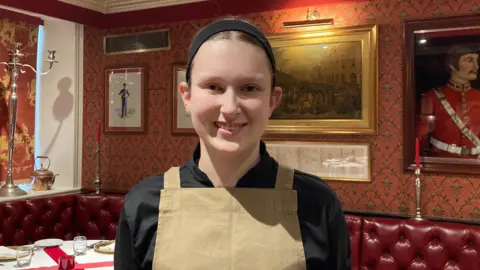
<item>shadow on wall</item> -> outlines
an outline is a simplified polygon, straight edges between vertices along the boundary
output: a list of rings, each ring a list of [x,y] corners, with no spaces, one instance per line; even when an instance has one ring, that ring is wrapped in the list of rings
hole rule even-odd
[[[74,104],[74,97],[71,91],[72,81],[71,77],[63,77],[58,81],[57,86],[59,93],[53,104],[52,109],[52,114],[54,119],[59,122],[58,126],[56,130],[55,134],[46,148],[44,153],[41,155],[48,156],[60,132],[62,125],[63,121],[72,113]]]

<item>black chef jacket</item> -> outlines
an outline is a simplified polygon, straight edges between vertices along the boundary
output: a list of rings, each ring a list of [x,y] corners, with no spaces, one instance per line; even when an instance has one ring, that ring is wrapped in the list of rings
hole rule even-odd
[[[308,270],[351,270],[351,255],[349,233],[340,202],[333,190],[318,177],[296,170],[294,176],[294,188],[297,192],[298,200],[298,215]],[[163,173],[150,177],[140,182],[131,189],[126,196],[118,225],[115,248],[114,265],[115,270],[123,270],[152,269],[158,219],[160,191],[163,187]],[[237,187],[268,188],[273,188],[275,185],[278,163],[267,153],[265,144],[261,142],[260,152],[261,156],[260,161],[238,181]],[[192,158],[180,167],[181,188],[202,188],[213,187],[212,181],[198,168],[197,163],[200,156],[200,149],[198,144]]]

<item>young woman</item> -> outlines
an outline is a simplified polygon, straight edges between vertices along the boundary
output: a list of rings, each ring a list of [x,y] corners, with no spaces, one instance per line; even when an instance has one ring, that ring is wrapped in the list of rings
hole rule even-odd
[[[351,256],[349,235],[340,202],[331,188],[318,177],[292,169],[277,163],[267,152],[261,138],[266,128],[269,118],[281,99],[283,89],[275,86],[275,60],[271,47],[263,33],[251,24],[238,20],[220,20],[202,29],[192,42],[187,65],[187,82],[181,84],[179,88],[186,110],[190,115],[200,141],[195,150],[191,159],[181,166],[169,169],[166,173],[153,176],[140,182],[127,194],[119,222],[115,250],[115,270],[155,269],[244,270],[297,269],[315,269],[342,270],[351,269]]]

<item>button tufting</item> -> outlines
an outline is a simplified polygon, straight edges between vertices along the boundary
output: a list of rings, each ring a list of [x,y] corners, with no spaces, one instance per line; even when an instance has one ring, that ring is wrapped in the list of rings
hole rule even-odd
[[[0,245],[22,245],[32,243],[37,240],[42,238],[61,237],[66,228],[72,228],[73,218],[71,214],[71,210],[65,211],[58,207],[60,205],[74,205],[74,195],[64,195],[62,196],[56,196],[49,199],[41,198],[0,203],[1,212],[6,214],[9,213],[16,213],[12,218],[4,218],[2,226],[0,226],[3,235],[9,235],[9,237],[2,237]]]

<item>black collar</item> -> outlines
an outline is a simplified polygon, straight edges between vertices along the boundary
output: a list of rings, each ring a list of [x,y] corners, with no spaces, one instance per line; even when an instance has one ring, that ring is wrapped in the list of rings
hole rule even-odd
[[[458,91],[462,92],[467,91],[471,89],[471,85],[470,83],[466,83],[464,84],[458,83],[450,79],[447,84],[448,84],[449,87],[457,91]]]
[[[245,187],[268,188],[274,187],[278,163],[267,153],[265,142],[261,141],[260,144],[260,161],[246,173],[237,183],[236,187]],[[198,161],[200,157],[200,144],[197,144],[191,159],[186,162],[185,166],[191,173],[195,180],[209,187],[213,187],[213,184],[206,174],[198,168]]]

